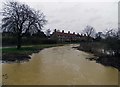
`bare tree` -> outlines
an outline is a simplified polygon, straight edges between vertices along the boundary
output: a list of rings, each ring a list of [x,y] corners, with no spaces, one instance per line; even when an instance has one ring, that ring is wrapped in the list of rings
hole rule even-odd
[[[17,49],[20,49],[21,48],[21,44],[22,36],[27,33],[29,32],[32,33],[38,32],[38,30],[41,30],[44,25],[45,25],[47,21],[46,22],[45,16],[42,12],[38,11],[35,10],[31,8],[27,5],[19,2],[14,1],[11,1],[4,3],[4,6],[2,14],[3,18],[2,21],[2,27],[3,31],[12,32],[16,34],[17,40]]]
[[[119,33],[117,29],[112,28],[110,29],[106,29],[105,36],[107,38],[112,37],[116,37],[117,38]]]
[[[92,26],[88,25],[84,28],[83,33],[87,35],[86,36],[90,37],[94,37],[95,33],[95,30]]]

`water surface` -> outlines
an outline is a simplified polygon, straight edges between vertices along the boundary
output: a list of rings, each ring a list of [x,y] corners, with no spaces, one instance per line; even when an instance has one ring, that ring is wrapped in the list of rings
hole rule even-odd
[[[77,46],[75,45],[68,45],[64,46],[48,48],[43,50],[38,53],[32,55],[32,59],[28,62],[22,63],[6,64],[2,64],[2,73],[7,75],[3,77],[3,84],[12,85],[53,85],[117,85],[118,83],[118,70],[114,68],[110,67],[106,67],[93,61],[86,60],[86,58],[93,56],[92,54],[89,54],[82,51],[78,51],[78,50],[72,48],[72,46]]]

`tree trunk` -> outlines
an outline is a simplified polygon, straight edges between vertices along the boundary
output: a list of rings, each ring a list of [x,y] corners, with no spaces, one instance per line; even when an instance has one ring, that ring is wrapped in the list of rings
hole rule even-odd
[[[18,36],[17,40],[18,38],[17,43],[17,49],[20,49],[21,48],[21,44],[22,38],[19,34]]]

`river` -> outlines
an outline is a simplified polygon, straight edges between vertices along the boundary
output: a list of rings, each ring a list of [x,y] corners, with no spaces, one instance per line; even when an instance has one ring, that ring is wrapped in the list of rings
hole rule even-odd
[[[71,47],[78,45],[72,45],[72,44],[70,45],[61,46],[57,47],[47,48],[43,50],[38,53],[35,53],[31,55],[32,59],[28,62],[20,63],[13,63],[7,64],[9,63],[2,64],[2,72],[4,76],[3,77],[2,82],[3,84],[12,85],[117,85],[118,83],[118,70],[114,68],[110,67],[106,67],[102,65],[97,63],[94,61],[90,61],[85,58],[87,58],[93,56],[92,54],[89,54],[82,51],[79,51]]]

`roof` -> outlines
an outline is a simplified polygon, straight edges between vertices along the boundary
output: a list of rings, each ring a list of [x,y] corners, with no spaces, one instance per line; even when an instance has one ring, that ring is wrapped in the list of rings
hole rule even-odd
[[[53,32],[56,34],[62,36],[81,36],[77,34],[68,33],[58,32]]]

